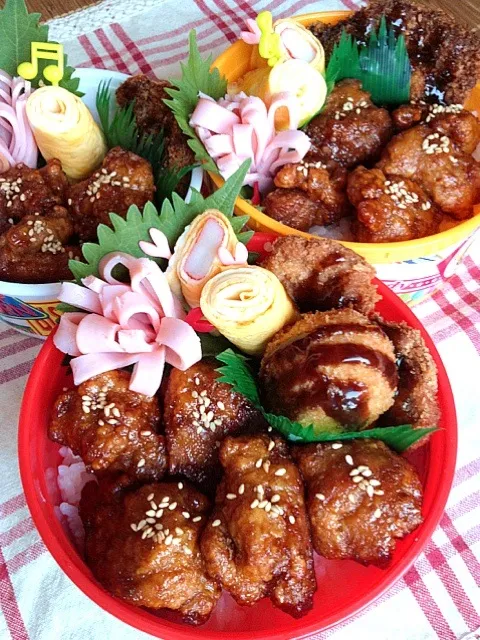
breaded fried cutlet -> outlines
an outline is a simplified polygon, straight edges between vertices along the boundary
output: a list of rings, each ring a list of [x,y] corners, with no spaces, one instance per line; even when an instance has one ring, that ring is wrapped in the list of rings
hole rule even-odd
[[[320,22],[312,26],[311,30],[322,43],[328,59],[344,28],[360,43],[364,42],[373,25],[377,28],[381,17],[384,14],[388,23],[392,24],[396,33],[405,35],[406,44],[413,70],[411,99],[430,98],[434,101],[444,100],[446,104],[464,103],[480,76],[480,37],[467,27],[456,22],[450,15],[439,9],[432,9],[419,2],[414,2],[407,0],[371,0],[367,6],[354,13],[351,17],[334,25],[325,24]]]
[[[272,251],[262,264],[263,267],[273,272],[280,280],[288,293],[302,312],[308,311],[327,310],[338,308],[351,308],[367,315],[372,312],[380,297],[372,280],[375,276],[375,270],[362,257],[333,240],[321,238],[303,238],[295,236],[279,237],[274,243]]]
[[[440,410],[438,404],[438,386],[436,365],[419,331],[412,328],[405,323],[386,322],[378,318],[379,323],[394,345],[397,360],[399,380],[397,393],[393,406],[382,416],[381,421],[383,425],[393,425],[410,424],[415,428],[437,426],[440,416]]]
[[[306,426],[313,425],[319,429],[339,433],[346,427],[360,429],[372,423],[394,404],[398,381],[395,356],[393,344],[378,325],[361,314],[351,309],[303,314],[296,322],[283,328],[269,342],[261,363],[260,378],[263,385],[265,401],[273,412],[278,412]]]

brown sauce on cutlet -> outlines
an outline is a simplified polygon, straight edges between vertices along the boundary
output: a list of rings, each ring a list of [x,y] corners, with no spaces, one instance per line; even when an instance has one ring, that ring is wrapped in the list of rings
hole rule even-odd
[[[379,327],[345,323],[321,327],[310,334],[291,343],[272,356],[273,361],[279,356],[283,362],[292,362],[292,367],[287,369],[277,382],[277,391],[293,412],[310,408],[321,407],[326,414],[342,424],[359,425],[365,422],[369,415],[368,404],[369,396],[367,387],[362,381],[337,379],[319,372],[318,368],[324,366],[338,366],[342,364],[360,364],[377,369],[384,375],[392,389],[397,386],[397,371],[395,363],[379,351],[363,344],[349,343],[317,343],[326,338],[348,334],[376,335],[383,334]]]

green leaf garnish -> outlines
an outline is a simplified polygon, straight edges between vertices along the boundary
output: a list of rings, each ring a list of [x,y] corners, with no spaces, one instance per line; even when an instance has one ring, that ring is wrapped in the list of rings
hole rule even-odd
[[[17,68],[21,63],[31,61],[31,42],[45,43],[49,41],[48,37],[49,31],[48,25],[40,24],[41,14],[37,13],[29,13],[24,0],[6,0],[4,8],[0,10],[0,68],[12,76],[17,76]],[[84,93],[78,92],[79,79],[71,78],[75,70],[67,65],[67,56],[65,56],[64,78],[59,82],[60,86],[81,97]],[[45,84],[49,84],[42,75],[43,70],[51,61],[39,60],[39,71],[31,86],[38,87],[41,79]]]
[[[230,385],[235,392],[244,396],[255,406],[260,407],[261,403],[255,379],[250,370],[247,363],[247,358],[229,349],[216,356],[218,360],[225,364],[216,370],[222,375],[218,379],[219,382],[223,382]]]
[[[361,71],[359,61],[359,54],[358,47],[352,36],[344,28],[339,41],[334,47],[329,60],[326,71],[326,81],[328,93],[332,92],[335,83],[347,78],[361,79]]]
[[[186,63],[181,63],[182,74],[180,79],[171,79],[172,88],[166,88],[166,92],[171,98],[164,101],[171,109],[183,133],[189,138],[188,143],[195,155],[196,160],[202,163],[205,169],[209,171],[218,172],[216,165],[201,142],[197,137],[194,130],[189,123],[190,118],[198,102],[199,92],[204,93],[217,100],[225,95],[227,91],[227,81],[216,68],[211,69],[212,61],[212,55],[205,59],[202,58],[198,48],[195,30],[191,30],[189,36],[189,55]]]
[[[436,428],[421,428],[415,429],[410,425],[376,428],[350,432],[344,431],[340,433],[320,432],[313,425],[305,426],[286,417],[270,413],[263,408],[255,379],[247,363],[247,358],[234,352],[231,348],[216,356],[223,365],[216,370],[221,374],[218,381],[228,383],[235,392],[244,396],[258,409],[269,424],[289,440],[295,442],[322,442],[361,439],[374,439],[383,441],[386,445],[400,453],[422,438],[437,430]]]
[[[372,29],[366,46],[358,46],[351,35],[344,30],[339,41],[335,46],[329,60],[326,72],[327,88],[333,87],[334,83],[346,78],[353,78],[361,81],[363,89],[371,94],[372,101],[376,104],[402,104],[410,100],[411,67],[404,36],[400,35],[397,39],[392,24],[388,28],[385,16],[382,16],[378,31]]]
[[[133,204],[129,209],[125,219],[114,213],[109,214],[112,227],[102,224],[97,227],[98,243],[85,243],[81,249],[86,262],[70,259],[69,267],[74,277],[79,280],[90,275],[98,275],[99,262],[106,254],[116,251],[122,251],[135,257],[147,257],[138,245],[141,240],[151,242],[149,231],[152,227],[159,229],[167,236],[171,250],[185,229],[198,215],[211,208],[219,210],[229,218],[241,243],[252,234],[240,230],[248,219],[246,216],[239,224],[233,214],[235,202],[251,161],[247,160],[222,186],[219,190],[204,198],[200,193],[193,191],[191,199],[188,204],[176,193],[172,193],[172,202],[164,200],[160,213],[153,203],[147,203],[142,212]]]

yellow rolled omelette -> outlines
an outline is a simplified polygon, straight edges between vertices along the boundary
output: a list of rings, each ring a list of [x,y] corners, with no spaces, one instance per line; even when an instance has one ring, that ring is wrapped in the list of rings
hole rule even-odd
[[[223,335],[245,353],[252,355],[262,355],[268,342],[276,332],[296,317],[297,311],[278,278],[271,272],[258,266],[246,266],[226,268],[206,283],[203,289],[200,302],[201,309],[206,319]]]
[[[101,163],[107,152],[107,148],[103,134],[86,105],[74,94],[58,86],[45,86],[34,91],[28,99],[26,107],[27,116],[39,149],[46,160],[54,158],[59,159],[66,174],[72,181],[78,181],[89,177]]]

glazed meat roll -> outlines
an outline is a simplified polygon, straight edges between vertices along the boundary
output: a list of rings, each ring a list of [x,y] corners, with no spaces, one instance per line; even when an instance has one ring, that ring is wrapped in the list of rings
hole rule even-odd
[[[411,180],[385,174],[379,169],[368,170],[364,167],[357,167],[348,177],[348,195],[356,210],[356,218],[354,228],[357,240],[361,242],[391,242],[412,240],[437,233],[441,219],[441,213],[420,186]]]
[[[124,218],[131,205],[137,205],[140,209],[149,201],[153,200],[155,188],[152,167],[147,161],[131,152],[115,147],[106,155],[100,168],[89,178],[72,186],[68,194],[69,202],[75,222],[75,228],[82,242],[97,241],[97,226],[102,223],[111,226],[109,214],[113,212]]]
[[[160,411],[157,399],[128,390],[130,373],[118,370],[96,376],[85,382],[75,389],[64,392],[56,399],[49,429],[49,439],[70,448],[76,455],[80,455],[87,466],[96,473],[111,472],[124,472],[132,478],[144,481],[160,480],[167,469],[165,438],[157,433],[160,424]]]
[[[262,264],[263,267],[273,272],[282,283],[287,292],[302,312],[348,307],[366,314],[371,313],[380,297],[372,281],[375,276],[375,270],[362,257],[338,243],[329,239],[317,238],[308,239],[295,236],[279,237],[274,243],[272,251]]]
[[[312,146],[308,156],[314,161],[320,161],[329,167],[336,163],[347,168],[374,161],[379,157],[382,149],[392,136],[393,130],[391,118],[388,111],[373,104],[369,93],[362,90],[360,82],[356,80],[343,80],[337,84],[328,98],[325,106],[321,113],[312,119],[305,131],[311,139]]]
[[[107,486],[89,483],[83,491],[80,512],[86,530],[86,560],[98,580],[114,595],[134,605],[157,609],[168,609],[179,612],[184,622],[192,624],[201,624],[207,621],[222,591],[207,575],[199,547],[200,534],[205,525],[209,504],[207,499],[194,488],[182,483],[147,484],[137,489],[113,491]]]
[[[306,516],[302,481],[298,470],[291,460],[285,442],[278,437],[270,438],[266,435],[226,437],[220,448],[220,460],[224,470],[224,477],[217,491],[215,509],[202,536],[201,547],[209,575],[230,592],[238,604],[251,605],[268,595],[275,606],[295,617],[305,614],[312,606],[312,600],[316,585],[309,528]]]
[[[307,508],[311,524],[314,548],[321,555],[330,559],[352,559],[367,565],[372,564],[382,567],[388,564],[395,549],[396,541],[414,530],[421,523],[422,487],[414,467],[405,459],[392,451],[382,442],[370,440],[358,440],[341,443],[320,443],[295,447],[293,454],[299,466],[307,487]]]
[[[419,331],[412,328],[405,323],[399,323],[387,322],[379,320],[382,328],[394,345],[397,359],[399,377],[398,390],[393,406],[382,416],[382,424],[391,425],[411,424],[414,428],[425,427],[434,427],[438,425],[440,414],[438,403],[438,389],[437,370],[432,357]]]
[[[167,386],[164,403],[164,421],[169,460],[169,471],[173,474],[182,474],[194,482],[209,490],[215,486],[222,474],[218,456],[218,448],[226,435],[238,434],[259,424],[260,415],[244,397],[232,391],[231,385],[218,382],[219,374],[215,371],[220,365],[219,361],[202,360],[185,371],[172,369]]]
[[[307,426],[312,424],[320,430],[342,431],[345,426],[349,430],[367,427],[393,405],[398,379],[393,344],[379,326],[354,310],[339,310],[304,315],[296,322],[277,333],[268,345],[261,363],[260,377],[263,384],[265,400],[273,412],[282,414]]]
[[[443,211],[460,220],[471,217],[474,205],[480,202],[480,164],[474,160],[471,154],[480,140],[480,128],[475,123],[475,116],[464,113],[446,113],[441,117],[433,119],[429,124],[422,124],[396,135],[383,151],[378,167],[387,174],[391,174],[417,182],[436,205]]]

